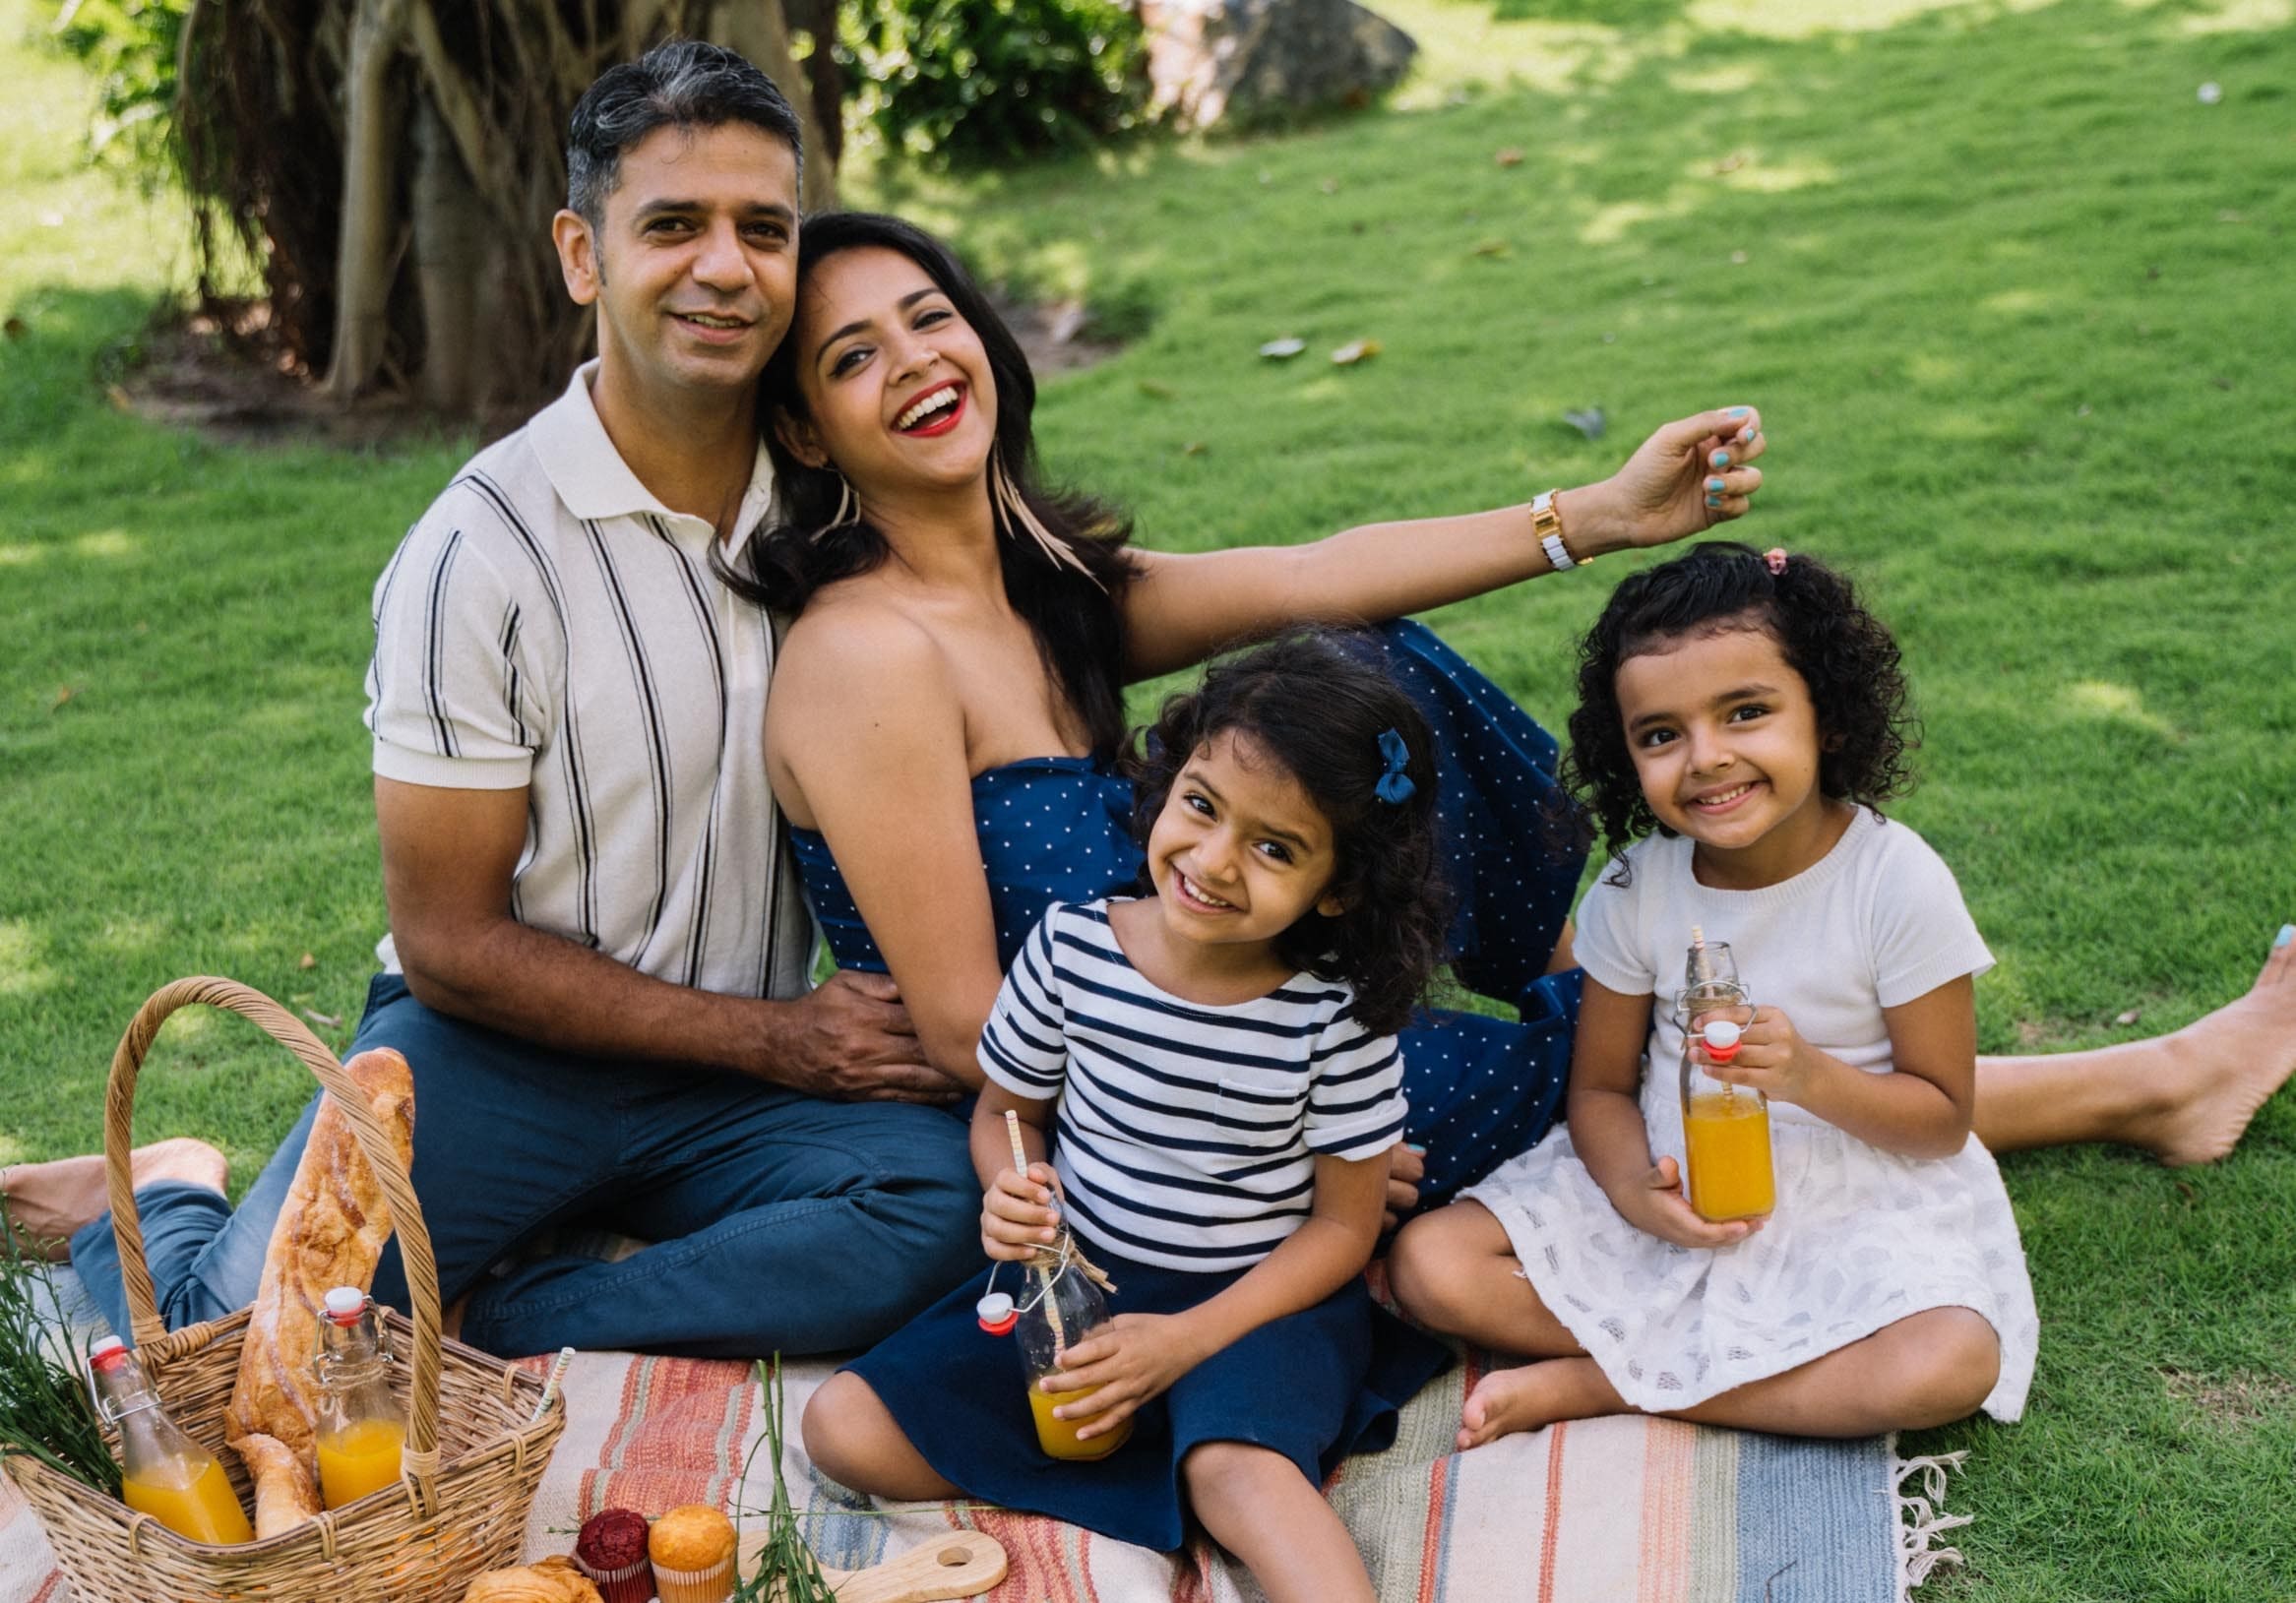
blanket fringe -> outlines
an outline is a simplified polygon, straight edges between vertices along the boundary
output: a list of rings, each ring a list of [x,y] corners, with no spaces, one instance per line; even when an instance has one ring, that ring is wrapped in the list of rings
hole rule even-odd
[[[1974,1515],[1947,1513],[1943,1509],[1949,1471],[1961,1467],[1966,1451],[1896,1459],[1893,1437],[1893,1497],[1897,1525],[1898,1563],[1898,1599],[1903,1603],[1940,1563],[1963,1564],[1964,1558],[1957,1548],[1942,1544],[1944,1533],[1972,1523]]]

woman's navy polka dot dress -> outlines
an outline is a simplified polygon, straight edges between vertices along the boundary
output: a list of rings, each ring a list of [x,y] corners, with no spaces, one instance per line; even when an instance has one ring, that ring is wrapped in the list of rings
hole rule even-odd
[[[1390,671],[1420,707],[1436,734],[1445,857],[1459,900],[1453,936],[1453,974],[1468,989],[1516,1007],[1520,1021],[1436,1010],[1402,1033],[1411,1113],[1407,1139],[1428,1148],[1424,1202],[1438,1203],[1543,1136],[1559,1112],[1579,996],[1579,971],[1541,978],[1576,893],[1583,853],[1569,841],[1568,803],[1554,775],[1557,745],[1525,712],[1423,626],[1402,619],[1372,635]],[[1128,781],[1086,758],[1050,757],[1012,764],[975,776],[972,794],[1002,965],[1009,964],[1051,900],[1086,901],[1123,890],[1137,881],[1144,858],[1130,832],[1133,791]],[[808,894],[839,966],[884,971],[883,961],[820,834],[796,830],[792,837]]]

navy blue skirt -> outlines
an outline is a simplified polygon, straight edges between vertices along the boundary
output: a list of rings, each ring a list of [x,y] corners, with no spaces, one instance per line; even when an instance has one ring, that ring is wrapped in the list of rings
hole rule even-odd
[[[847,1367],[870,1386],[931,1467],[974,1500],[1053,1516],[1118,1540],[1166,1552],[1180,1548],[1185,1532],[1180,1463],[1190,1449],[1208,1442],[1245,1442],[1281,1453],[1319,1486],[1343,1455],[1391,1446],[1400,1405],[1450,1363],[1449,1349],[1377,1306],[1359,1276],[1316,1306],[1262,1326],[1200,1365],[1136,1413],[1131,1438],[1103,1460],[1055,1461],[1037,1444],[1019,1342],[981,1329],[973,1311],[990,1278],[986,1269]],[[1198,1306],[1250,1271],[1199,1273],[1140,1264],[1086,1242],[1086,1251],[1120,1288],[1109,1300],[1113,1313],[1173,1314]],[[996,1280],[1008,1292],[1019,1284],[1014,1265],[1005,1265]]]

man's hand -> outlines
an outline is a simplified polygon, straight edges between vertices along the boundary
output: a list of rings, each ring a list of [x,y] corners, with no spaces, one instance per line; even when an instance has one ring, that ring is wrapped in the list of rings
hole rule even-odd
[[[895,982],[888,975],[842,970],[803,998],[780,1006],[782,1022],[770,1039],[761,1043],[760,1078],[832,1101],[899,1101],[945,1105],[962,1098],[966,1088],[927,1063]]]
[[[1708,1221],[1697,1213],[1685,1196],[1675,1158],[1661,1155],[1637,1185],[1611,1193],[1612,1203],[1626,1220],[1644,1232],[1684,1247],[1712,1249],[1741,1242],[1760,1228],[1762,1220]]]
[[[1037,1384],[1046,1393],[1085,1390],[1090,1394],[1056,1406],[1054,1416],[1072,1423],[1085,1422],[1077,1433],[1080,1443],[1107,1434],[1167,1388],[1207,1355],[1197,1349],[1186,1315],[1122,1314],[1086,1339],[1068,1348],[1061,1366]]]

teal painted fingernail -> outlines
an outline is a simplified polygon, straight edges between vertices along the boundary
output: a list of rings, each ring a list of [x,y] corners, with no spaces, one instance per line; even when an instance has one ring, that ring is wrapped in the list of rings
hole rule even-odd
[[[1729,466],[1732,459],[1728,451],[1717,451],[1712,454],[1711,464],[1714,468],[1725,468]]]
[[[1744,406],[1734,406],[1727,409],[1726,415],[1732,418],[1742,418],[1750,415],[1751,408]]]
[[[1757,432],[1752,425],[1748,426],[1740,431],[1738,438],[1741,443],[1751,443]]]
[[[2284,924],[2279,930],[2273,942],[2273,950],[2285,948],[2296,942],[2296,924]]]
[[[1705,506],[1710,510],[1718,510],[1721,504],[1721,497],[1713,495],[1707,495],[1705,499]]]
[[[1706,487],[1708,493],[1717,495],[1725,489],[1725,481],[1718,477],[1711,477],[1706,480]]]

